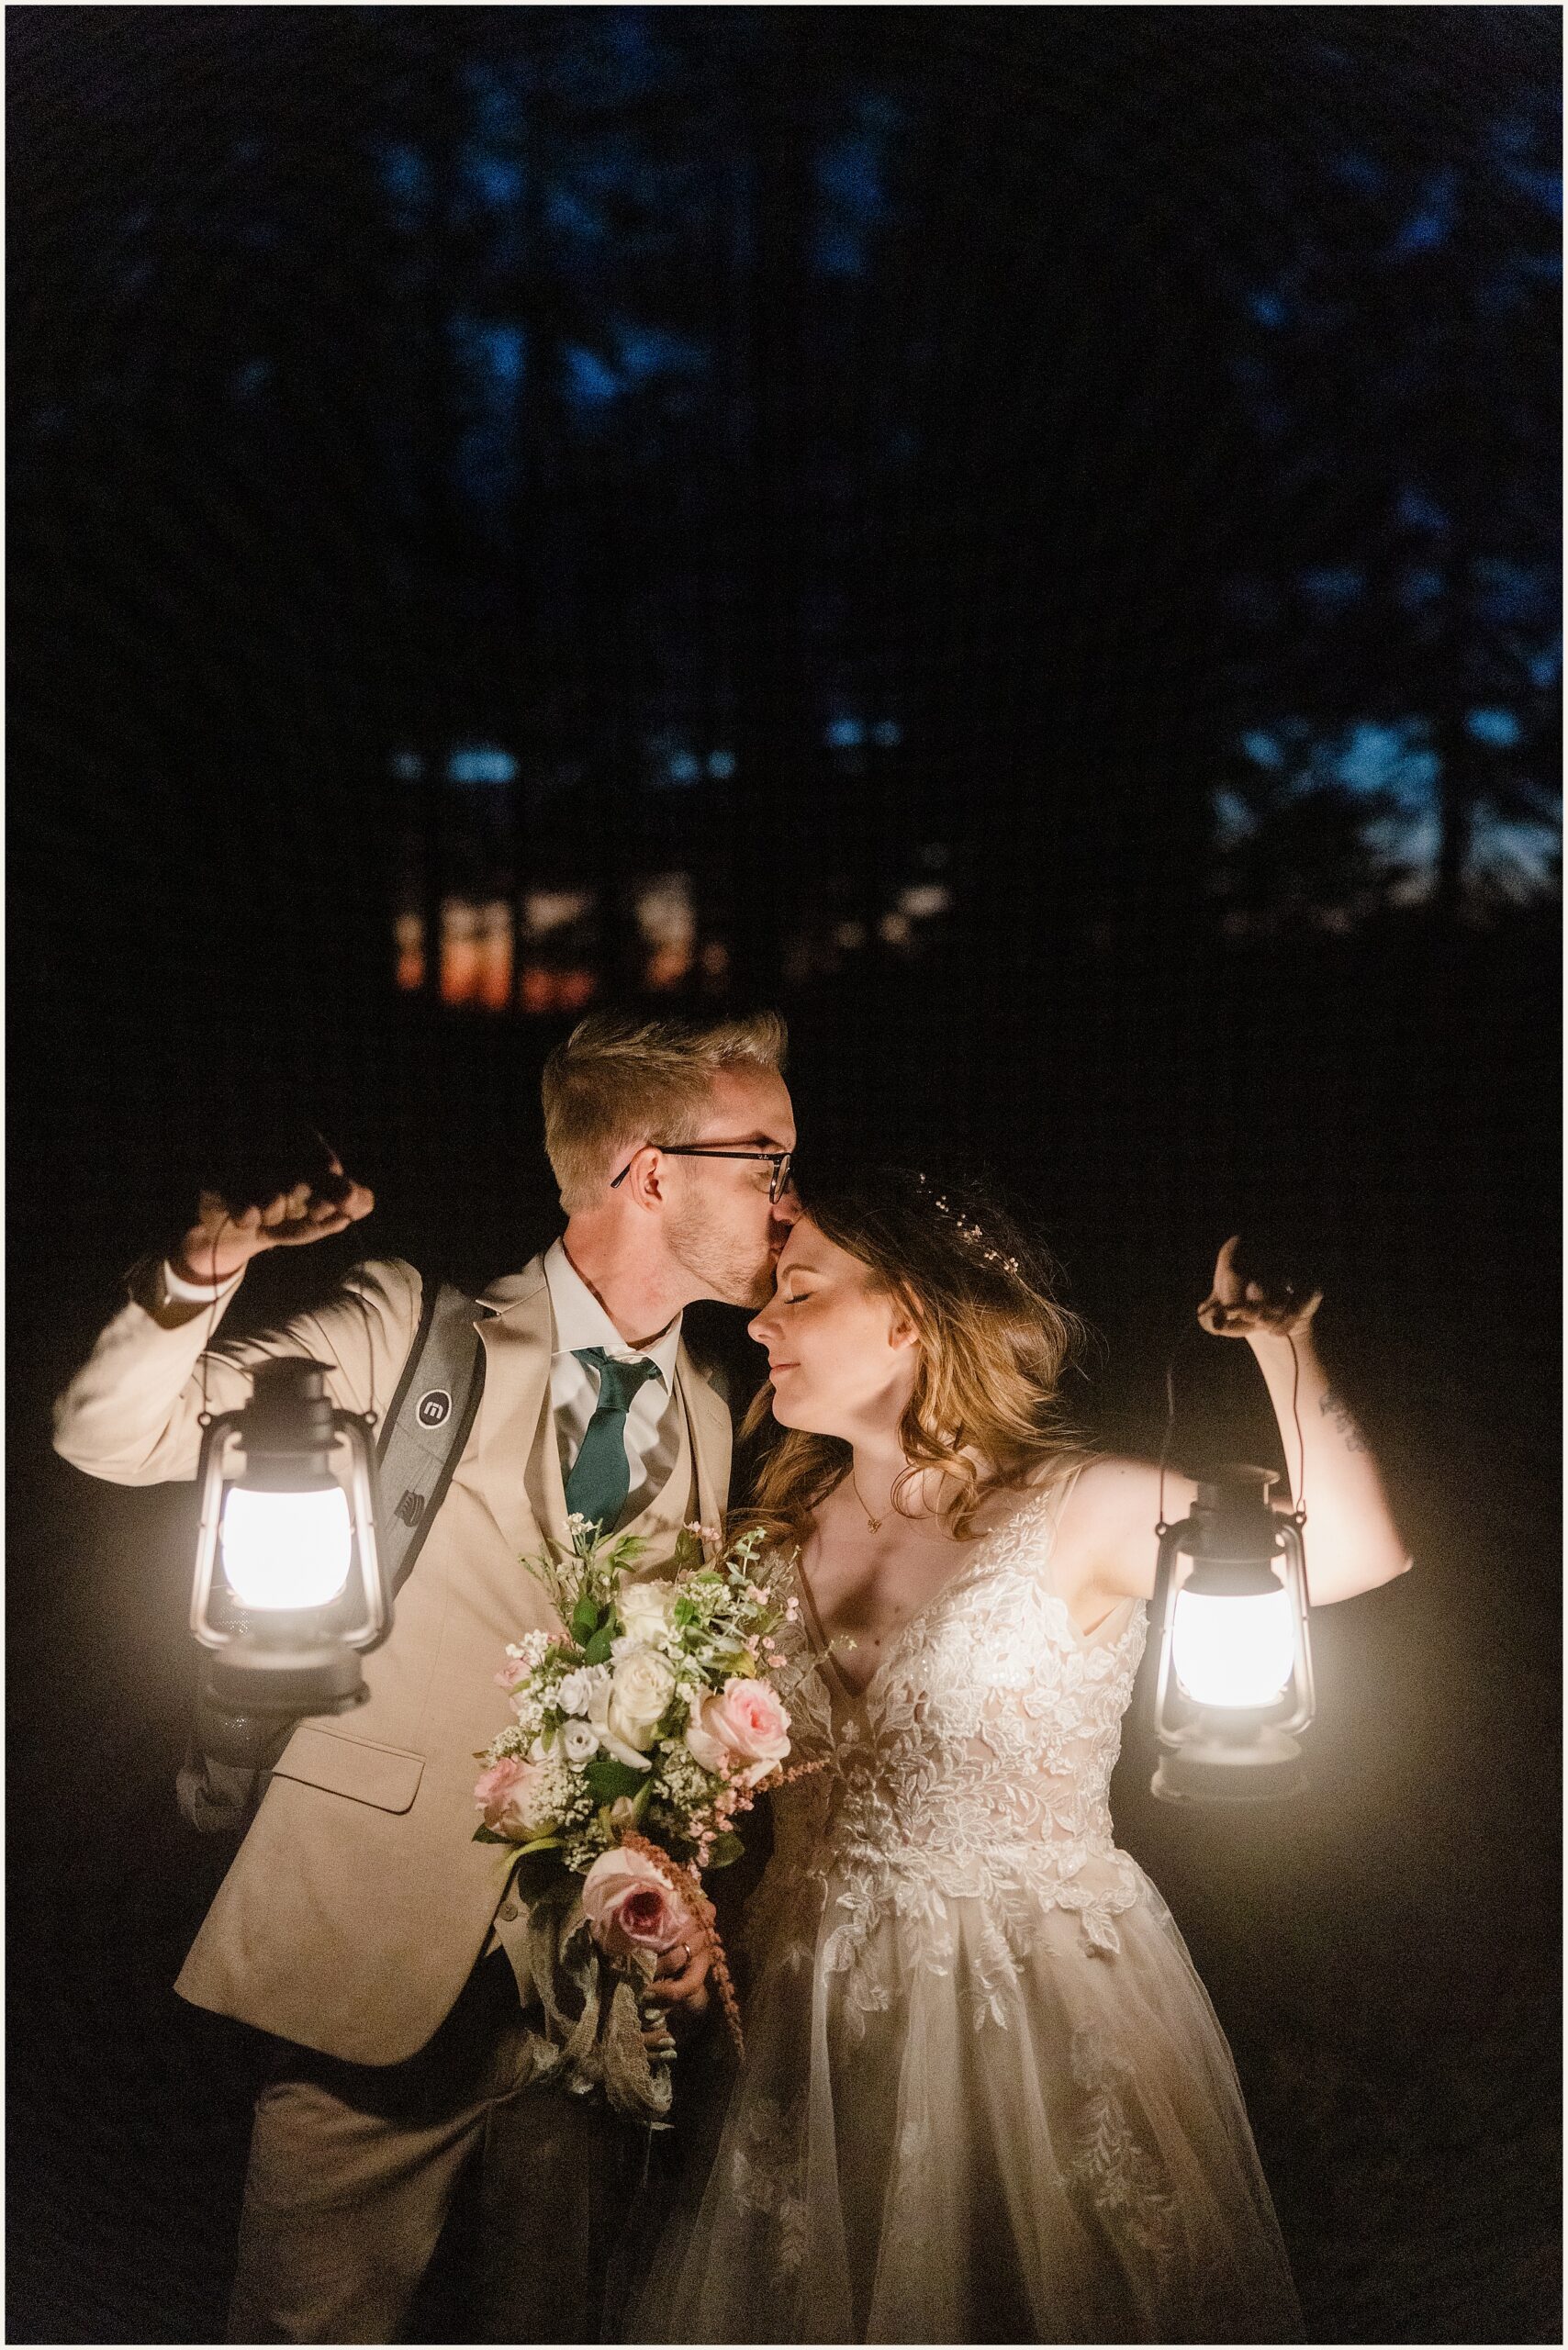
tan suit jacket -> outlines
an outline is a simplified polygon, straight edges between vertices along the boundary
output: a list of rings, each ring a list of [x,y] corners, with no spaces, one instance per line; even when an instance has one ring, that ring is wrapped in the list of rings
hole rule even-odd
[[[364,1664],[370,1701],[347,1716],[312,1718],[297,1729],[175,1986],[187,1999],[340,2058],[371,2065],[399,2062],[424,2045],[450,2010],[487,1942],[505,1885],[503,1849],[473,1842],[476,1756],[510,1718],[495,1676],[509,1639],[554,1622],[544,1591],[519,1562],[549,1532],[564,1539],[565,1500],[548,1393],[554,1325],[541,1259],[484,1294],[485,1390],[464,1454],[397,1606],[391,1636]],[[56,1449],[80,1468],[117,1483],[145,1483],[195,1476],[200,1447],[198,1361],[210,1315],[168,1328],[135,1301],[116,1316],[56,1406]],[[208,1355],[207,1403],[215,1412],[243,1404],[251,1389],[245,1368],[266,1356],[303,1352],[328,1365],[332,1399],[347,1409],[386,1408],[418,1325],[422,1282],[411,1265],[388,1259],[360,1267],[325,1308]],[[680,1347],[675,1384],[685,1419],[674,1472],[630,1531],[668,1536],[695,1512],[713,1524],[725,1504],[731,1441],[728,1410]]]

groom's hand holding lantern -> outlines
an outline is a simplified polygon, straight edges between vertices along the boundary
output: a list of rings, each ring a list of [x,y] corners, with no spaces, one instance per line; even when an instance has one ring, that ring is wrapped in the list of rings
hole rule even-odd
[[[274,1248],[306,1245],[340,1233],[373,1211],[375,1197],[368,1188],[347,1176],[335,1151],[323,1143],[321,1163],[313,1173],[241,1205],[210,1188],[200,1192],[196,1222],[185,1233],[170,1260],[172,1270],[184,1281],[204,1285],[225,1282],[242,1270],[252,1258]]]
[[[354,1652],[378,1645],[390,1623],[390,1598],[376,1557],[370,1419],[335,1408],[326,1385],[330,1365],[286,1354],[254,1366],[249,1404],[212,1416],[203,1389],[203,1441],[196,1472],[202,1509],[190,1622],[196,1639],[210,1651],[197,1700],[196,1744],[216,1760],[251,1769],[299,1715],[344,1710],[366,1695]],[[214,1292],[212,1309],[252,1258],[274,1247],[301,1245],[341,1232],[374,1207],[374,1194],[347,1177],[330,1144],[316,1136],[314,1174],[240,1205],[213,1188],[201,1192],[197,1218],[171,1259],[156,1317],[175,1324],[209,1310],[185,1284]],[[346,1591],[357,1570],[357,1595]]]

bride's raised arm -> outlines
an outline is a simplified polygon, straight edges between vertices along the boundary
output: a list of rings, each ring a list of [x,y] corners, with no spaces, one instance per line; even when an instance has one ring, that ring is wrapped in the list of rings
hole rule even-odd
[[[1305,1538],[1311,1600],[1315,1606],[1355,1596],[1403,1574],[1412,1563],[1391,1515],[1375,1460],[1350,1409],[1332,1389],[1316,1346],[1312,1323],[1321,1296],[1272,1298],[1255,1281],[1244,1285],[1234,1266],[1239,1239],[1234,1236],[1219,1251],[1212,1292],[1198,1311],[1204,1327],[1218,1337],[1240,1338],[1249,1346],[1266,1382],[1292,1473],[1301,1475],[1309,1514]],[[1079,1480],[1062,1532],[1079,1561],[1081,1582],[1110,1595],[1150,1597],[1154,1587],[1159,1492],[1159,1469],[1149,1461],[1112,1458],[1092,1463]],[[1167,1472],[1164,1489],[1165,1517],[1172,1522],[1187,1514],[1196,1490],[1192,1479]],[[1295,1424],[1300,1419],[1300,1463]]]

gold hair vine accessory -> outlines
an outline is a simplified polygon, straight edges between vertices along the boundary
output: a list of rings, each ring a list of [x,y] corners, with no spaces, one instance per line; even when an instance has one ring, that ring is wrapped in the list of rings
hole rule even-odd
[[[955,1210],[945,1197],[932,1192],[924,1172],[918,1172],[916,1181],[935,1209],[955,1225],[960,1237],[985,1262],[998,1266],[1009,1276],[1018,1278],[1020,1270],[1018,1259],[986,1244],[986,1237],[982,1226],[960,1210]]]

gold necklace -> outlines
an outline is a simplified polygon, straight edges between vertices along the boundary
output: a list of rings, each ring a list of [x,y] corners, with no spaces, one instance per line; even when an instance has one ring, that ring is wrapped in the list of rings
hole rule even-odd
[[[873,1516],[860,1493],[851,1466],[849,1472],[849,1481],[857,1501],[867,1517],[870,1530],[874,1533],[880,1531],[886,1514],[882,1519]]]

